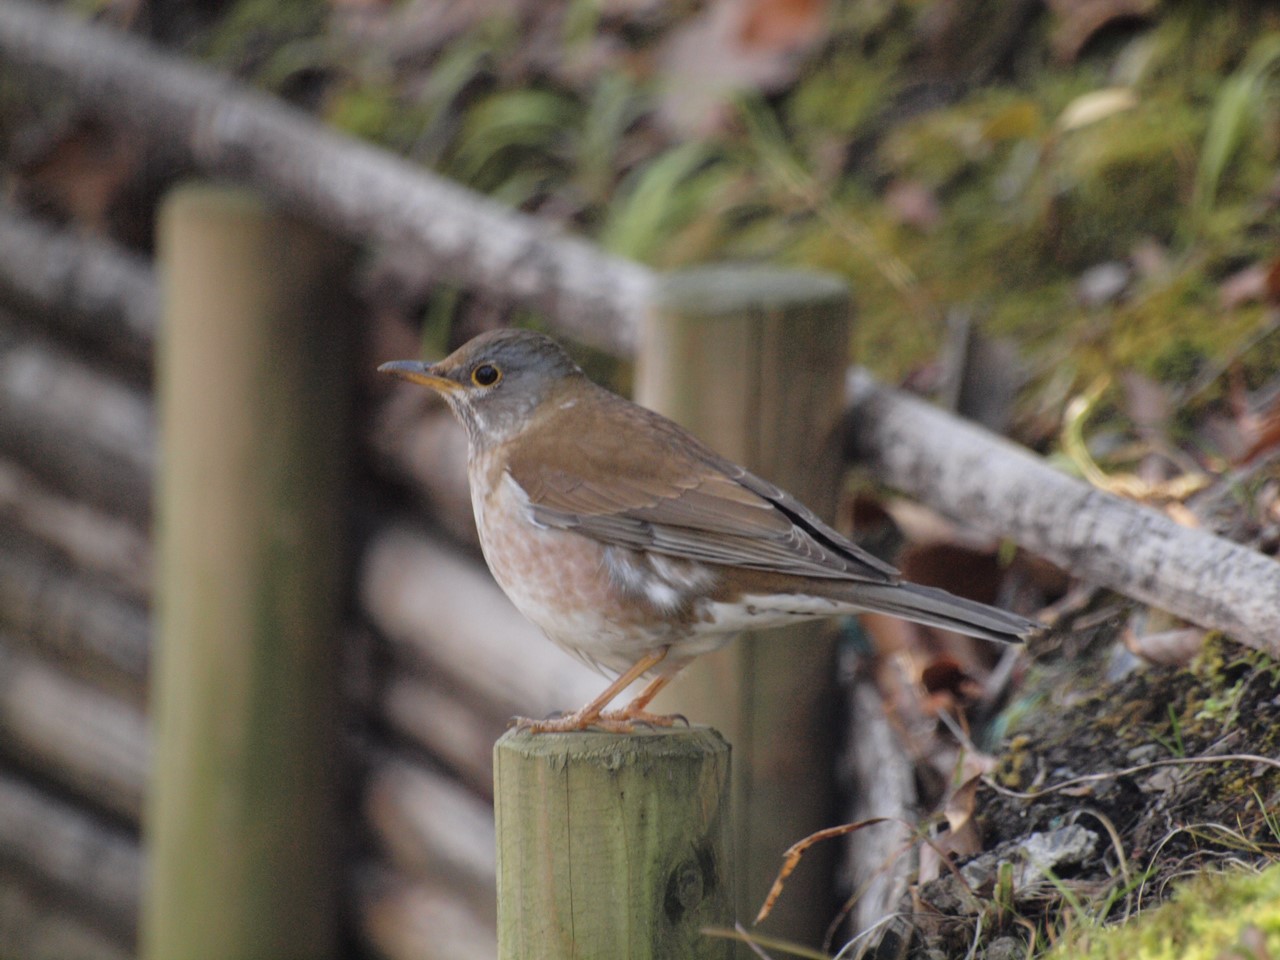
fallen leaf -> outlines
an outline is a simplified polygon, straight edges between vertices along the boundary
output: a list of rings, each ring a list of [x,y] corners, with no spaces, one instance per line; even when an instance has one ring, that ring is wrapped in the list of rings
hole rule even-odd
[[[1081,95],[1068,103],[1057,119],[1057,126],[1060,131],[1067,132],[1082,128],[1119,113],[1135,108],[1138,104],[1138,98],[1131,88],[1124,87],[1112,87],[1089,92]]]
[[[1123,20],[1144,19],[1157,8],[1159,0],[1047,0],[1047,5],[1053,15],[1050,42],[1055,55],[1062,62],[1073,62],[1092,38],[1100,31]]]
[[[896,179],[887,186],[884,192],[884,204],[890,216],[898,223],[926,233],[934,231],[941,219],[941,210],[935,192],[928,186],[919,180]]]
[[[1218,287],[1218,299],[1220,307],[1225,310],[1231,310],[1247,304],[1259,302],[1270,297],[1269,277],[1274,267],[1261,264],[1253,264],[1234,273],[1222,281]]]
[[[659,121],[671,131],[682,136],[707,136],[727,124],[735,95],[744,91],[772,91],[796,78],[801,55],[817,44],[827,31],[827,0],[718,0],[667,38],[656,57],[662,91],[656,115]]]
[[[1124,644],[1129,651],[1150,663],[1166,666],[1185,666],[1203,649],[1205,634],[1204,629],[1193,627],[1181,628],[1139,635],[1127,626],[1123,632]]]

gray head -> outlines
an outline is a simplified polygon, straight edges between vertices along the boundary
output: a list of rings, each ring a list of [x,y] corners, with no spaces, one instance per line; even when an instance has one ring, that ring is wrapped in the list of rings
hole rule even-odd
[[[506,439],[522,427],[541,404],[574,383],[587,382],[580,369],[554,340],[540,333],[505,328],[478,335],[435,365],[414,361],[395,361],[382,364],[378,370],[425,386],[441,394],[465,426],[472,446],[482,446]]]

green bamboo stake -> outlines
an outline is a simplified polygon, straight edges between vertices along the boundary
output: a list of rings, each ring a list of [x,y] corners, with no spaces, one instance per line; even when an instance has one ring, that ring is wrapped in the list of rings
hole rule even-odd
[[[348,256],[342,246],[239,189],[191,185],[173,192],[163,207],[158,230],[165,313],[159,361],[162,464],[158,493],[157,651],[151,691],[156,753],[145,827],[150,873],[140,937],[142,956],[151,960],[314,960],[336,955],[335,785],[338,762],[336,659],[341,599],[341,497],[347,452],[348,356],[338,286]]]

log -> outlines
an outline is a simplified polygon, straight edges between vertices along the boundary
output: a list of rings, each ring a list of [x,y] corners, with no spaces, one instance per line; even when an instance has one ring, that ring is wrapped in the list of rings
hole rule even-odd
[[[0,635],[0,752],[32,768],[104,810],[136,822],[141,812],[143,790],[149,763],[147,721],[140,708],[71,677],[44,660],[21,650],[16,643]]]
[[[215,72],[151,48],[134,37],[89,24],[28,0],[7,0],[0,8],[0,59],[52,81],[83,106],[131,126],[138,135],[162,141],[164,148],[185,150],[203,172],[255,186],[333,230],[358,240],[421,251],[415,268],[537,308],[578,340],[623,354],[631,350],[638,314],[647,298],[652,275],[646,268],[611,256],[532,217],[512,211],[380,149],[323,128],[306,115]]]
[[[369,772],[362,807],[365,820],[372,829],[388,862],[406,876],[426,878],[448,890],[491,930],[496,924],[495,878],[496,864],[494,823],[491,805],[438,773],[379,751],[380,755]]]
[[[434,683],[430,675],[421,676],[413,668],[403,665],[393,670],[369,697],[370,709],[397,734],[424,748],[476,794],[487,797],[492,792],[492,744],[510,726],[510,714],[495,710],[491,703],[452,689],[448,676],[437,674]]]
[[[381,466],[388,474],[405,483],[415,492],[433,520],[454,538],[479,552],[479,543],[471,503],[467,472],[468,446],[465,430],[437,398],[413,385],[395,383],[390,398],[379,410],[372,431],[371,444]]]
[[[637,371],[638,400],[682,423],[719,452],[785,488],[828,519],[834,514],[842,471],[837,441],[843,379],[850,336],[850,299],[847,284],[830,276],[750,267],[725,267],[677,273],[665,279],[645,324]],[[768,892],[787,847],[836,821],[833,777],[836,749],[832,720],[836,701],[834,636],[829,624],[811,623],[742,637],[689,666],[654,704],[657,711],[679,713],[719,729],[734,747],[734,805],[739,915],[752,916]],[[800,942],[815,942],[831,918],[834,856],[830,847],[814,850],[769,921],[770,931]]]
[[[23,960],[130,960],[135,955],[125,944],[105,933],[82,917],[69,914],[65,905],[38,883],[34,883],[12,870],[0,868],[0,956],[19,958]]]
[[[132,940],[140,896],[142,863],[137,839],[122,829],[107,826],[102,820],[40,790],[9,773],[0,771],[0,861],[13,865],[57,889],[61,895],[74,901],[81,910],[120,937]]]
[[[0,316],[0,455],[16,460],[56,487],[91,505],[143,522],[150,516],[149,479],[156,463],[153,412],[149,395],[46,345],[17,335]]]
[[[366,551],[359,577],[359,598],[372,623],[387,637],[400,660],[443,678],[500,716],[525,715],[541,716],[582,705],[603,688],[604,680],[557,648],[516,611],[481,564],[461,558],[446,542],[432,539],[407,524],[396,523],[378,532]]]
[[[140,702],[149,659],[150,625],[146,609],[91,577],[74,572],[46,550],[32,548],[25,537],[0,523],[0,539],[6,539],[6,549],[0,553],[0,626],[14,636],[34,643],[69,673],[94,679],[112,691]]]
[[[566,960],[570,958],[725,960],[733,955],[733,942],[703,934],[704,926],[731,924],[733,913],[729,787],[729,747],[719,735],[706,727],[624,735],[591,732],[551,735],[512,730],[495,745],[495,804],[498,844],[499,960]]]
[[[62,801],[10,774],[0,771],[0,880],[0,955],[51,960],[118,960],[134,956],[131,946],[140,908],[143,860],[136,836]],[[408,874],[378,861],[367,861],[352,869],[357,891],[357,920],[361,939],[390,960],[453,960],[458,957],[492,957],[497,953],[493,923],[447,885]],[[49,892],[33,905],[30,889]]]
[[[97,510],[85,503],[59,494],[40,483],[36,477],[13,461],[0,458],[0,522],[12,525],[29,537],[47,544],[77,568],[103,577],[107,583],[122,588],[132,599],[143,599],[149,594],[152,564],[151,546],[148,537],[138,525],[124,518]],[[138,484],[150,488],[146,477],[138,477]],[[55,435],[50,442],[63,442]]]
[[[489,958],[497,955],[496,935],[492,926],[473,912],[440,883],[410,879],[381,868],[370,866],[359,872],[356,888],[364,940],[375,949],[378,956],[393,960],[457,960],[461,958]]]
[[[842,872],[847,890],[861,895],[850,915],[852,934],[858,934],[873,927],[897,908],[915,870],[916,858],[911,827],[919,808],[912,758],[900,740],[885,708],[885,699],[870,677],[855,674],[850,678],[846,749],[841,765],[844,776],[843,793],[849,800],[844,822],[854,823],[877,817],[893,818],[893,822],[874,825],[849,835]]]
[[[0,297],[17,308],[37,310],[43,319],[65,333],[90,343],[94,349],[137,370],[149,370],[158,326],[159,298],[149,260],[101,238],[57,229],[25,215],[8,204],[0,203]]]
[[[147,721],[138,705],[101,692],[86,682],[74,680],[0,637],[0,751],[45,780],[67,785],[82,801],[75,806],[25,785],[5,793],[5,774],[0,772],[0,862],[11,862],[60,891],[63,898],[114,930],[133,931],[137,918],[137,882],[141,867],[133,834],[106,826],[96,809],[134,826],[139,822],[146,780],[149,734]],[[429,898],[438,912],[468,916],[468,928],[488,929],[487,943],[494,940],[494,834],[488,803],[417,764],[409,754],[379,745],[366,750],[371,756],[361,806],[380,852],[376,872],[393,880],[396,890],[415,891],[379,904],[376,921],[366,910],[364,937],[413,944],[425,936],[419,886],[430,881],[440,886]],[[110,880],[99,882],[96,868],[86,865],[95,850],[110,851],[101,869],[110,871]],[[121,853],[120,837],[133,846]],[[413,956],[402,951],[388,956]]]
[[[1208,629],[1220,630],[1242,643],[1280,657],[1280,566],[1274,559],[1200,530],[1182,527],[1156,511],[1099,490],[1058,471],[1028,451],[898,391],[883,387],[863,371],[852,371],[847,380],[847,452],[877,472],[882,481],[942,512],[992,534],[1007,537],[1026,549],[1057,564],[1075,576],[1168,611]]]
[[[336,956],[337,944],[338,647],[341,600],[342,510],[350,388],[343,279],[350,252],[314,228],[284,216],[245,191],[192,184],[169,195],[160,218],[159,251],[166,279],[165,336],[159,360],[164,457],[157,499],[157,651],[152,703],[157,740],[148,809],[150,887],[141,938],[144,958],[277,956],[310,960]]]

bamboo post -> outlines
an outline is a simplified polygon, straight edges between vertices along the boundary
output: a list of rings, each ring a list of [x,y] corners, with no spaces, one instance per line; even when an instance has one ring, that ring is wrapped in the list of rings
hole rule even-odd
[[[541,734],[510,730],[495,745],[495,804],[498,851],[499,960],[670,960],[729,960],[733,942],[701,933],[703,926],[729,924],[732,910],[728,801],[729,747],[714,730],[697,727],[619,735],[603,733]]]
[[[837,436],[849,348],[851,306],[847,284],[831,276],[750,266],[724,266],[680,272],[664,279],[642,330],[636,377],[638,401],[682,423],[715,449],[789,491],[829,520],[835,508],[841,469]],[[835,821],[833,774],[835,763],[834,639],[829,625],[818,623],[745,636],[688,667],[655,705],[656,711],[681,713],[721,731],[734,747],[733,805],[735,821],[738,915],[754,917],[790,844]],[[810,851],[769,921],[770,931],[810,942],[825,928],[834,908],[833,854],[820,848]]]
[[[203,185],[178,189],[163,206],[158,230],[164,306],[159,391],[163,460],[158,493],[158,645],[152,696],[156,748],[147,822],[149,881],[141,932],[141,956],[155,960],[332,957],[336,949],[335,769],[339,747],[335,718],[338,702],[336,659],[341,597],[341,501],[347,445],[347,356],[339,293],[346,252],[322,234],[277,212],[245,191]]]

